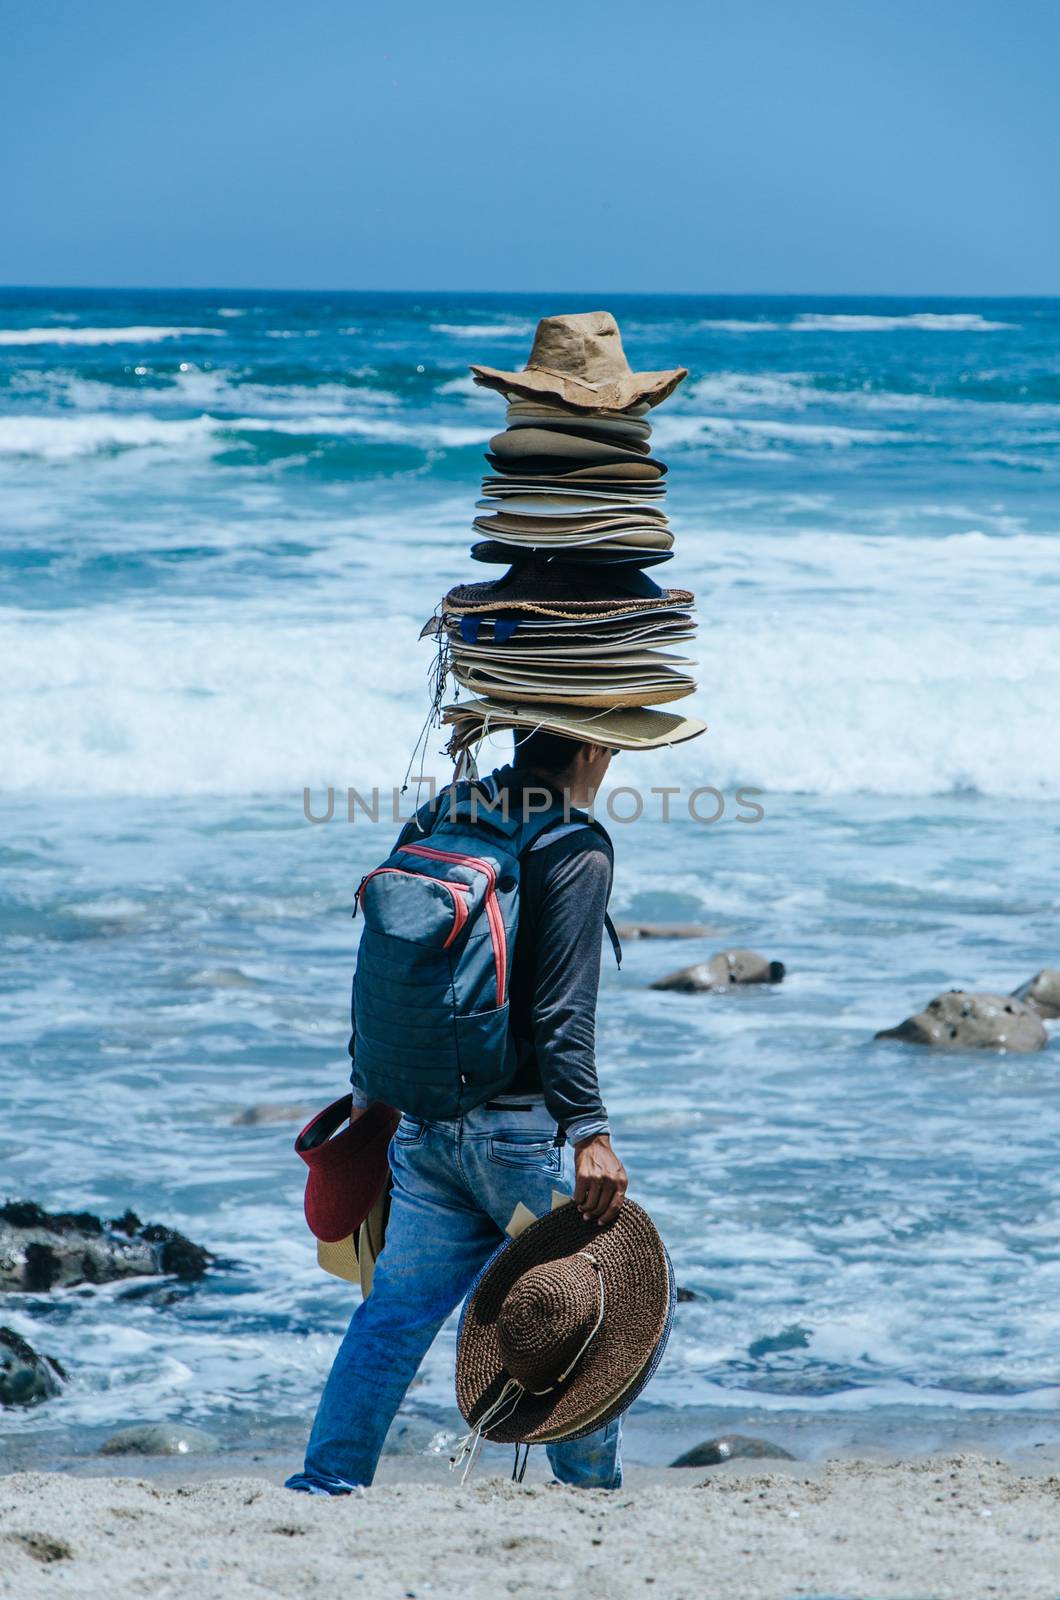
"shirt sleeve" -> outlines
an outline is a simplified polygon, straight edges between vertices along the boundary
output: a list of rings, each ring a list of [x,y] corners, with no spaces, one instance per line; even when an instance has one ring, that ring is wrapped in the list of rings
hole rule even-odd
[[[610,852],[592,835],[588,844],[584,833],[561,840],[526,859],[528,868],[540,876],[536,925],[533,998],[531,1016],[535,1052],[547,1109],[573,1142],[608,1129],[607,1116],[599,1089],[595,1053],[595,1024],[605,915],[613,877]]]

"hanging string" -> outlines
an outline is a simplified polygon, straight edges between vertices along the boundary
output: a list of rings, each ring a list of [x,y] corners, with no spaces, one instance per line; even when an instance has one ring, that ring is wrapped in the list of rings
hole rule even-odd
[[[413,748],[402,782],[401,793],[406,794],[414,764],[418,762],[420,769],[416,776],[417,803],[418,807],[420,786],[424,780],[422,769],[432,728],[440,725],[442,704],[445,697],[445,685],[449,670],[449,646],[443,630],[440,626],[435,632],[436,647],[434,657],[428,671],[428,685],[430,705],[427,715]]]
[[[595,1339],[603,1324],[605,1315],[605,1290],[601,1264],[591,1252],[585,1250],[577,1252],[590,1262],[597,1274],[599,1294],[599,1307],[596,1320],[588,1335],[566,1367],[546,1389],[531,1390],[515,1378],[507,1378],[495,1402],[490,1405],[470,1431],[458,1440],[450,1460],[450,1471],[465,1461],[460,1483],[465,1483],[484,1438],[488,1438],[489,1430],[499,1426],[511,1418],[523,1397],[528,1393],[538,1397],[551,1393],[564,1383]],[[513,1481],[521,1481],[526,1469],[526,1456],[517,1479],[513,1469]],[[516,1467],[518,1463],[518,1446],[516,1452]]]

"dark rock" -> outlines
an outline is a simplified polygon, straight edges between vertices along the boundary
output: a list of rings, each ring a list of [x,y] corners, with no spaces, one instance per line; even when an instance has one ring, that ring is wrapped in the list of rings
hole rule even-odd
[[[246,1108],[231,1118],[231,1125],[250,1127],[271,1123],[286,1122],[306,1122],[312,1114],[312,1107],[303,1104],[260,1103]]]
[[[1049,1039],[1038,1013],[1019,998],[990,994],[975,994],[952,990],[933,999],[922,1012],[913,1015],[894,1028],[881,1030],[874,1036],[878,1039],[890,1039],[952,1051],[983,1049],[1026,1053],[1042,1049]]]
[[[684,992],[724,992],[737,985],[781,983],[785,975],[785,965],[778,961],[770,961],[754,952],[743,950],[728,950],[715,955],[708,961],[682,969],[652,983],[651,989]]]
[[[761,1459],[796,1460],[792,1454],[781,1447],[770,1442],[736,1434],[716,1437],[703,1442],[674,1460],[670,1465],[675,1468],[713,1466],[732,1459]]]
[[[7,1533],[5,1537],[31,1559],[43,1565],[74,1558],[74,1549],[64,1540],[55,1538],[37,1531]]]
[[[211,1434],[199,1428],[179,1424],[155,1423],[130,1426],[109,1437],[100,1448],[100,1454],[107,1455],[131,1454],[156,1456],[212,1453],[219,1448],[219,1441]]]
[[[695,1292],[687,1288],[677,1286],[675,1299],[679,1303],[686,1303],[695,1301],[698,1298]]]
[[[1050,969],[1046,968],[1012,992],[1012,997],[1023,1001],[1041,1017],[1052,1019],[1060,1017],[1060,969]]]
[[[671,923],[636,922],[618,925],[616,930],[621,941],[641,939],[691,939],[711,936],[718,931],[707,925],[692,923]]]
[[[67,1375],[60,1363],[53,1358],[39,1353],[24,1339],[7,1327],[0,1327],[0,1406],[24,1406],[31,1405],[57,1394]]]
[[[48,1213],[33,1202],[15,1201],[0,1207],[0,1289],[40,1292],[83,1283],[97,1284],[129,1277],[169,1274],[186,1283],[201,1278],[215,1257],[174,1230],[155,1224],[144,1226],[131,1210],[109,1223],[90,1213]]]

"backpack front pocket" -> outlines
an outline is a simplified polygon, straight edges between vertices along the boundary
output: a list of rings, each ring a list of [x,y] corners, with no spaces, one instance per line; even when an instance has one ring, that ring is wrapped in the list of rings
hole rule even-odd
[[[368,927],[408,943],[446,950],[456,940],[468,919],[468,898],[472,892],[469,885],[385,865],[370,873],[360,885],[357,898]]]
[[[398,846],[400,850],[439,862],[455,865],[481,875],[484,882],[484,905],[493,953],[496,987],[497,1007],[503,1006],[506,1002],[508,955],[507,940],[504,918],[497,896],[497,876],[495,867],[488,861],[459,852],[441,850],[434,846],[411,842]]]

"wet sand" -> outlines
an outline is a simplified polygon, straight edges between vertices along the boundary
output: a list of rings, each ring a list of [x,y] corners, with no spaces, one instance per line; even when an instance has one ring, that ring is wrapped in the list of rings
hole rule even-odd
[[[482,1476],[462,1487],[428,1462],[409,1480],[408,1463],[395,1461],[372,1490],[338,1501],[295,1495],[278,1487],[271,1465],[220,1478],[216,1461],[148,1478],[82,1475],[22,1473],[0,1478],[0,1591],[27,1600],[45,1596],[195,1596],[197,1600],[240,1600],[244,1597],[361,1595],[382,1600],[495,1600],[495,1596],[572,1594],[605,1600],[652,1594],[671,1600],[786,1600],[794,1596],[866,1600],[974,1600],[995,1594],[1017,1600],[1054,1600],[1060,1591],[1060,1475],[972,1455],[957,1455],[900,1463],[848,1461],[764,1471],[749,1462],[706,1471],[632,1468],[626,1488],[613,1494],[570,1490],[540,1481],[517,1486],[500,1477]]]

